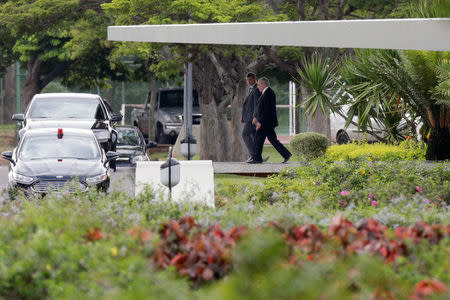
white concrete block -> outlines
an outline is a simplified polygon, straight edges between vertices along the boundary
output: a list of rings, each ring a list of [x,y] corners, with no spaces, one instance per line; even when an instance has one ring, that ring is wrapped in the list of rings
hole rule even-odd
[[[214,200],[214,174],[212,161],[206,160],[184,161],[179,161],[181,166],[180,181],[176,186],[172,188],[172,200],[176,202],[189,202],[205,204],[210,207],[215,207]],[[157,199],[161,198],[165,199],[169,199],[169,189],[160,183],[160,167],[165,161],[138,161],[136,166],[135,187],[135,196],[143,191],[146,185],[150,185],[156,193]]]

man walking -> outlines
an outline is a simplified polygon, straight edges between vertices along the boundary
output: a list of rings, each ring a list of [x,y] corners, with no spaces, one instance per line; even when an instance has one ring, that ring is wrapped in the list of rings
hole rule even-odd
[[[278,123],[276,111],[276,96],[273,90],[269,86],[269,79],[263,77],[258,80],[257,85],[258,88],[261,93],[261,97],[258,99],[258,103],[256,113],[252,123],[256,126],[256,136],[255,140],[256,144],[256,155],[247,163],[262,163],[262,154],[264,142],[267,136],[269,141],[284,159],[283,163],[286,163],[292,155],[287,148],[282,145],[278,140],[274,129],[278,126]]]
[[[250,155],[250,156],[247,162],[251,161],[256,154],[255,140],[256,130],[256,126],[252,122],[255,115],[256,108],[258,100],[261,94],[257,87],[256,77],[254,73],[249,73],[246,75],[246,79],[248,87],[248,92],[243,104],[241,122],[245,124],[242,133],[242,137]]]

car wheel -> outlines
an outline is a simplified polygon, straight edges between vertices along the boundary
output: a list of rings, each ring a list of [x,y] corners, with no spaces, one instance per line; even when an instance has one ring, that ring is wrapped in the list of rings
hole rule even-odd
[[[339,144],[345,144],[349,142],[350,140],[348,133],[344,130],[340,130],[336,135],[336,142]]]

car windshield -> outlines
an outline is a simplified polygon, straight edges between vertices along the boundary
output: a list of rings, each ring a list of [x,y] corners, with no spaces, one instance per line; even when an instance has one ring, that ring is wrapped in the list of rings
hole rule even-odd
[[[69,98],[67,99],[62,98],[58,99],[36,99],[31,106],[27,117],[36,118],[64,118],[105,119],[105,114],[98,99],[83,99]]]
[[[160,92],[161,94],[159,107],[183,107],[183,100],[184,94],[183,90],[175,90],[173,91],[164,91]],[[198,97],[197,91],[193,90],[193,106],[199,106]]]
[[[26,161],[28,160],[54,158],[71,158],[89,160],[97,159],[101,156],[96,141],[94,137],[82,136],[65,136],[61,139],[57,139],[56,133],[54,136],[33,136],[25,138],[19,152],[19,158]]]
[[[133,129],[124,129],[120,128],[122,129],[118,129],[118,141],[117,145],[120,146],[140,146],[142,143],[139,135],[137,131]]]

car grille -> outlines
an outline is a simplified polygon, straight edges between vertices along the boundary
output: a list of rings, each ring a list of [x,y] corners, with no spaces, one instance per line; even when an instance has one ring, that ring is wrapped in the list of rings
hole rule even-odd
[[[35,192],[40,193],[57,192],[61,192],[66,191],[70,193],[74,193],[79,189],[84,192],[87,188],[84,184],[65,180],[41,180],[33,185],[32,188]]]

